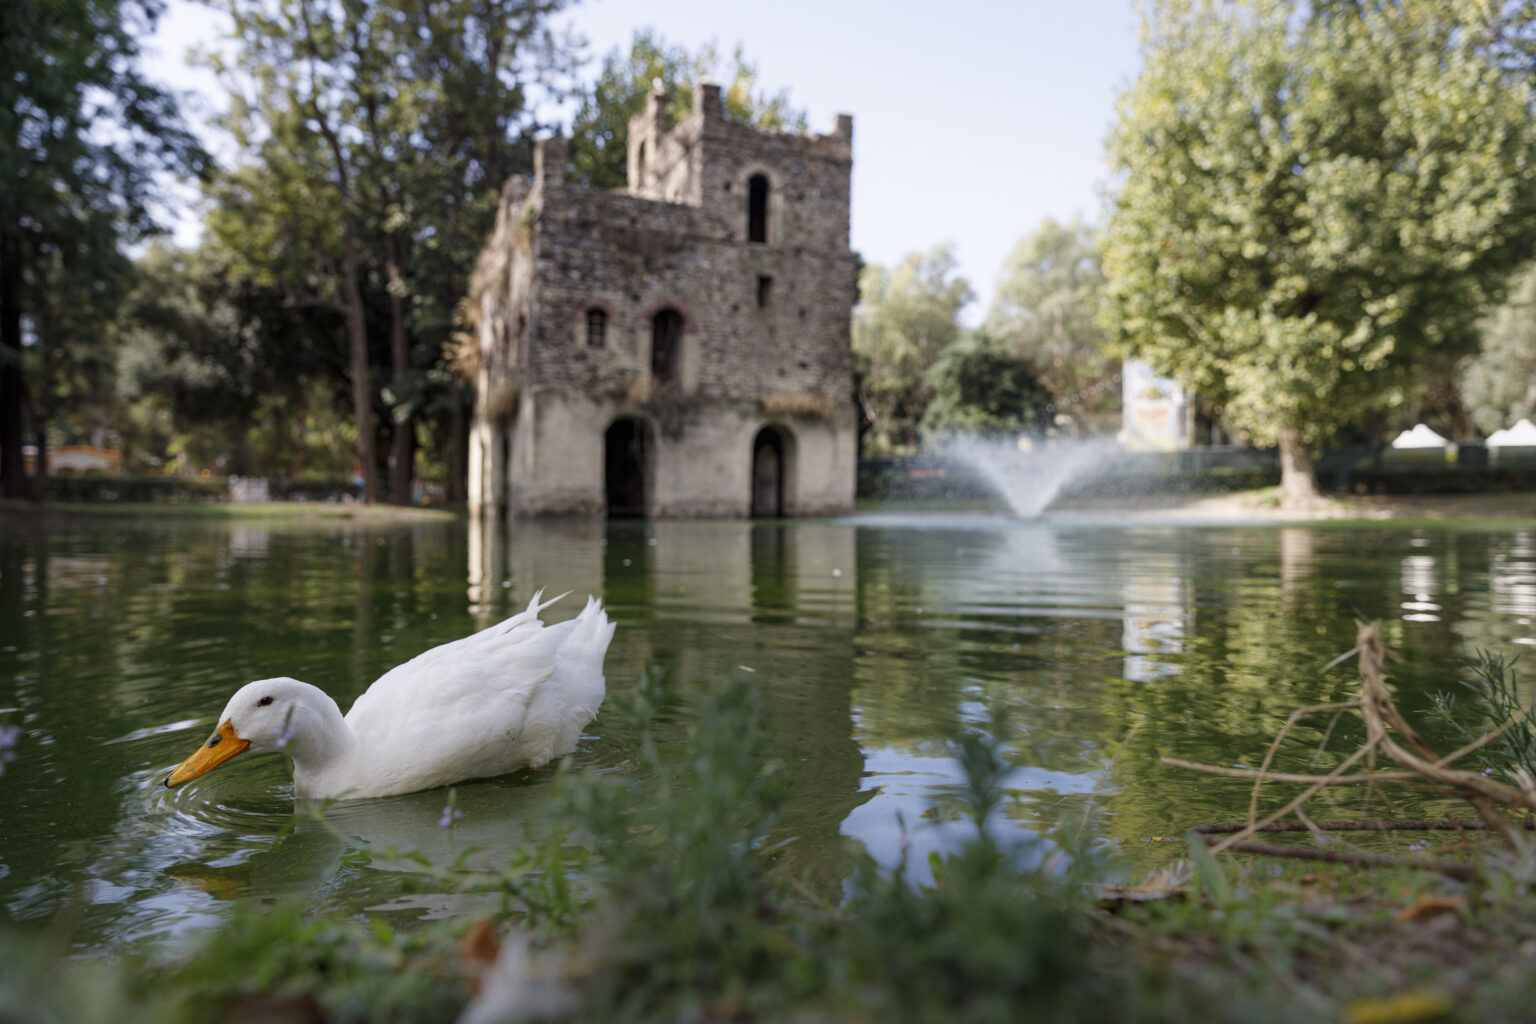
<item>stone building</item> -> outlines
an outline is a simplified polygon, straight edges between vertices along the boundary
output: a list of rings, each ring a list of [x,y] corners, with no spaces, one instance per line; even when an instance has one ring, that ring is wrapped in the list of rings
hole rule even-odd
[[[516,515],[716,517],[836,515],[852,508],[857,456],[856,415],[852,400],[850,314],[855,299],[857,258],[849,247],[852,118],[840,114],[830,135],[799,135],[761,130],[725,119],[718,85],[697,86],[692,111],[668,130],[665,94],[653,94],[628,129],[628,188],[607,192],[566,184],[566,142],[554,138],[537,144],[534,177],[507,183],[494,234],[479,258],[469,301],[477,322],[477,408],[471,435],[469,489],[471,506],[507,508]]]

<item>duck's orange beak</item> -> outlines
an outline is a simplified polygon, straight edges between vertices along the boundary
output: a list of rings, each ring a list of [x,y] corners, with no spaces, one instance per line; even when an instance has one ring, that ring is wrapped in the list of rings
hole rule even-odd
[[[248,749],[252,744],[237,735],[231,722],[227,719],[203,746],[178,766],[165,780],[167,788],[173,788],[200,776]]]

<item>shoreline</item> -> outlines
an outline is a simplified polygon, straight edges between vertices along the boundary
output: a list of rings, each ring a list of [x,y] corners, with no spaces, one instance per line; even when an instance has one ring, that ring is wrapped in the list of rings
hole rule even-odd
[[[245,518],[294,521],[353,521],[376,522],[444,521],[462,518],[462,509],[345,502],[275,502],[240,504],[225,502],[187,502],[165,503],[128,502],[51,502],[41,505],[22,500],[0,499],[0,523],[48,522],[74,522],[120,518],[148,518],[153,517],[218,520]]]
[[[1061,508],[1121,513],[1139,519],[1175,518],[1185,522],[1219,521],[1264,525],[1313,525],[1326,523],[1496,521],[1502,525],[1527,519],[1536,526],[1536,493],[1513,491],[1459,494],[1384,494],[1341,497],[1325,495],[1313,508],[1285,509],[1275,503],[1273,488],[1216,495],[1147,495],[1129,503],[1122,500],[1076,503]]]
[[[1456,494],[1395,494],[1324,496],[1313,508],[1284,510],[1275,503],[1273,488],[1217,494],[1149,494],[1128,498],[1084,499],[1051,506],[1047,513],[1080,513],[1171,525],[1341,525],[1371,523],[1426,524],[1493,522],[1502,526],[1536,524],[1536,492],[1510,491]],[[310,502],[228,503],[51,503],[40,505],[18,500],[0,500],[0,523],[40,523],[140,517],[385,522],[462,520],[465,508],[456,508]],[[991,502],[911,502],[878,500],[858,502],[853,514],[884,513],[1007,512],[1006,508]]]

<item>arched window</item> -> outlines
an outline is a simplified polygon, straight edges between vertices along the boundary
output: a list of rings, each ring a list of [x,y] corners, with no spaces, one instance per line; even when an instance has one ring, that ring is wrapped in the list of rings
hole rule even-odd
[[[770,188],[767,176],[762,174],[755,174],[748,180],[748,242],[763,243],[768,242],[769,220],[769,194]]]
[[[606,333],[608,322],[608,313],[600,307],[594,306],[588,308],[586,312],[586,343],[589,348],[604,348],[606,341]]]
[[[682,315],[676,310],[669,307],[658,311],[652,319],[651,373],[657,381],[667,381],[674,378],[678,369],[678,359],[684,324]]]

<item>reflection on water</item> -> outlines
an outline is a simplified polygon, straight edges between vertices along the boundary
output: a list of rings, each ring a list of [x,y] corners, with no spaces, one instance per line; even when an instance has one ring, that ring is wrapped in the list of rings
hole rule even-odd
[[[1168,657],[1183,652],[1188,607],[1182,588],[1182,579],[1170,557],[1163,566],[1150,565],[1140,566],[1126,578],[1122,588],[1124,604],[1123,644],[1125,651],[1123,674],[1126,679],[1138,682],[1148,682],[1179,671],[1178,660]]]
[[[1536,641],[1531,634],[1536,633],[1536,533],[1522,532],[1514,535],[1503,548],[1494,554],[1490,576],[1494,612],[1511,618],[1525,628],[1526,636],[1513,638],[1512,642],[1536,647]]]
[[[606,669],[616,691],[656,664],[682,686],[745,670],[767,687],[774,718],[772,753],[795,781],[790,850],[803,874],[835,893],[852,849],[925,880],[929,852],[951,848],[967,834],[952,740],[1007,710],[1010,797],[991,825],[1025,863],[1086,828],[1130,873],[1171,855],[1148,840],[1243,813],[1248,788],[1239,781],[1192,777],[1161,764],[1162,755],[1252,765],[1292,708],[1349,696],[1349,670],[1318,671],[1351,643],[1356,618],[1380,618],[1404,660],[1393,681],[1408,698],[1447,686],[1471,649],[1536,645],[1536,533],[1148,527],[1096,519],[886,515],[835,522],[484,522],[379,526],[221,525],[125,520],[17,528],[0,538],[0,724],[23,728],[0,777],[0,908],[10,921],[43,921],[76,901],[86,908],[77,940],[86,948],[122,942],[173,942],[220,917],[231,898],[302,893],[316,908],[421,917],[466,910],[465,898],[409,879],[423,870],[409,850],[446,869],[474,847],[483,866],[539,838],[553,775],[543,771],[459,786],[455,827],[439,828],[444,792],[341,804],[295,817],[288,766],[280,758],[244,759],[176,792],[161,786],[165,771],[203,737],[232,689],[252,678],[289,674],[322,685],[345,705],[389,666],[517,611],[534,589],[575,594],[550,610],[558,618],[576,613],[586,592],[602,596],[619,626]],[[632,771],[634,736],[601,714],[577,751],[579,764],[608,772]]]

